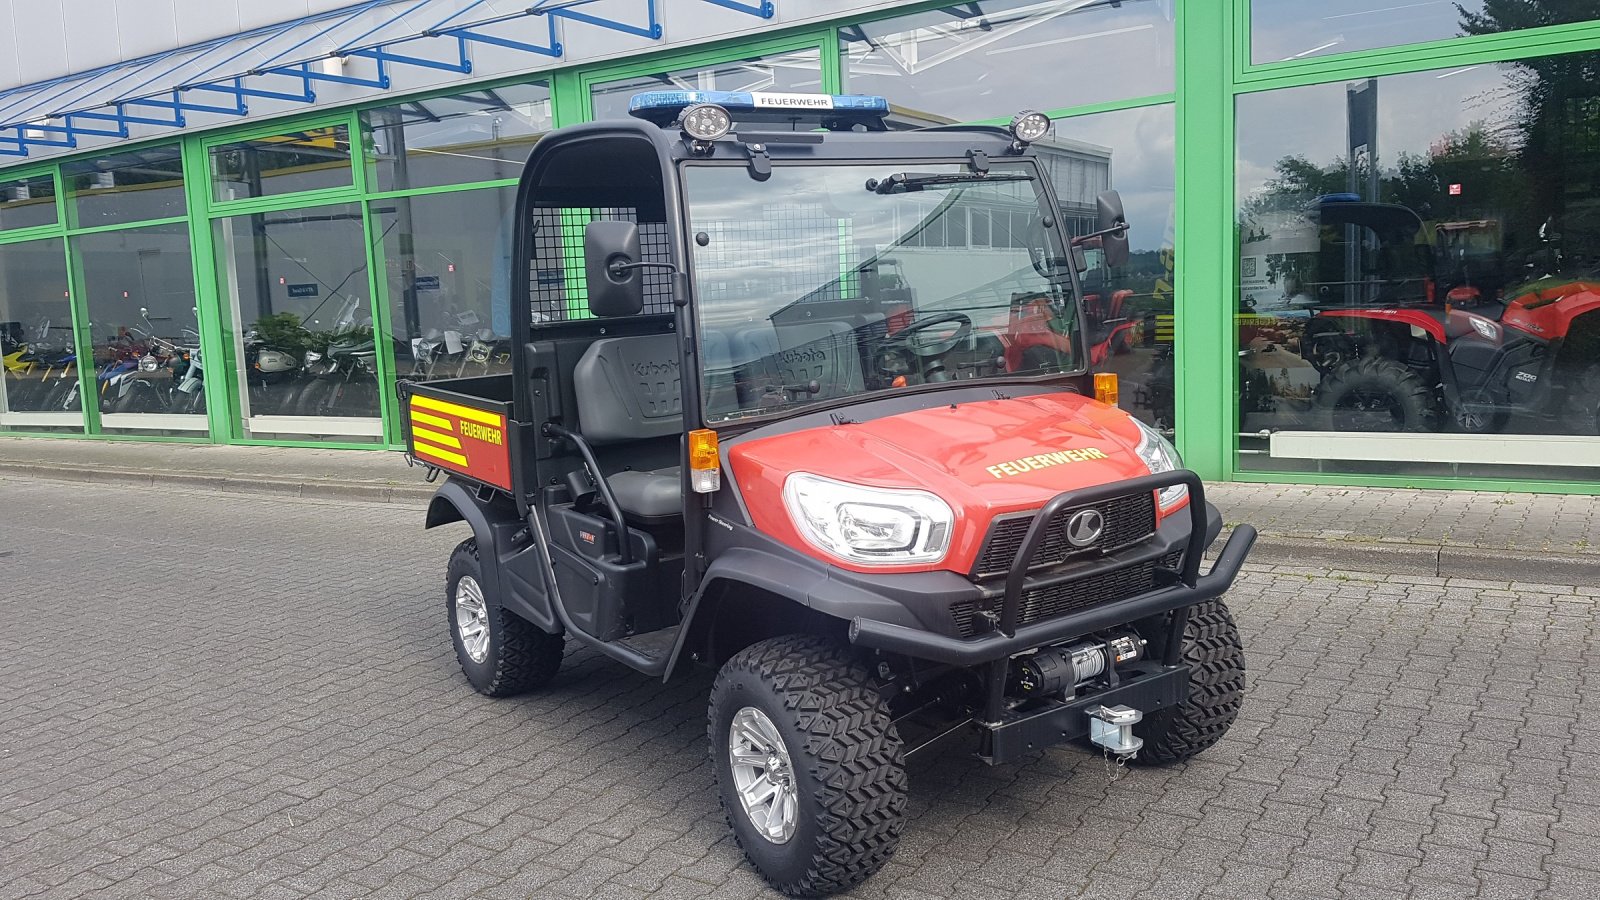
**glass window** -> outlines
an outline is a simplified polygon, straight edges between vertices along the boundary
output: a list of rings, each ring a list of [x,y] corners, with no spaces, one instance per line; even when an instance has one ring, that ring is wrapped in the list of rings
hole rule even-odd
[[[841,27],[841,68],[848,93],[883,95],[891,102],[895,123],[905,128],[1008,116],[1026,108],[1048,110],[1170,92],[1174,87],[1174,9],[1171,0],[1125,0],[1114,2],[1011,0],[968,3],[881,21]]]
[[[818,94],[822,91],[820,50],[811,49],[728,62],[700,68],[683,69],[660,74],[600,83],[590,88],[595,120],[628,117],[628,104],[636,93],[659,90],[785,91]]]
[[[548,84],[542,82],[471,91],[453,96],[413,101],[361,113],[370,168],[369,188],[377,192],[513,178],[517,177],[535,141],[553,127]]]
[[[1510,3],[1487,0],[1255,0],[1251,4],[1252,61],[1257,64],[1292,60],[1457,37],[1499,33],[1543,26],[1580,22],[1600,17],[1594,4],[1585,0],[1520,0]]]
[[[339,125],[214,146],[209,151],[213,198],[218,201],[268,196],[353,185],[348,127]]]
[[[54,224],[57,220],[54,177],[48,173],[23,179],[0,181],[0,230],[14,229]]]
[[[1175,120],[1171,104],[1055,120],[1050,137],[1034,146],[1048,171],[1071,232],[1078,235],[1094,231],[1097,195],[1106,189],[1116,189],[1122,197],[1129,222],[1130,258],[1126,265],[1109,269],[1098,250],[1088,250],[1089,271],[1083,276],[1086,336],[1095,369],[1119,374],[1122,407],[1170,436],[1176,429],[1174,388],[1175,278]],[[997,226],[990,241],[1008,241],[1007,231]]]
[[[99,405],[106,432],[189,433],[206,431],[205,398],[188,228],[184,223],[80,235],[71,242],[86,300],[89,332],[100,381]]]
[[[75,227],[88,227],[135,222],[183,215],[186,211],[181,150],[175,145],[166,145],[90,159],[68,161],[62,165],[63,181],[71,203]]]
[[[230,341],[248,437],[336,437],[342,439],[377,439],[381,437],[379,389],[361,210],[354,203],[221,218],[214,223],[220,283],[232,301],[232,320],[238,324]]]
[[[909,175],[886,165],[781,165],[767,182],[753,181],[742,166],[691,166],[684,177],[693,251],[709,422],[792,412],[810,403],[917,385],[1075,371],[1083,366],[1082,333],[1065,280],[1040,261],[1063,256],[1058,229],[1045,229],[1038,181],[1030,166],[996,162],[987,179],[975,182],[966,167],[930,164]],[[972,246],[967,222],[973,215],[1003,215],[1016,224],[1016,247]],[[924,232],[942,223],[938,235],[923,241]]]
[[[1244,468],[1525,477],[1595,477],[1600,474],[1600,211],[1600,101],[1592,82],[1600,54],[1590,52],[1244,95],[1238,102],[1240,428]]]
[[[510,370],[510,322],[509,280],[516,188],[508,187],[373,201],[372,212],[385,269],[390,315],[396,338],[396,368],[399,378],[417,380],[502,373]]]
[[[3,361],[3,378],[0,382],[0,430],[79,432],[83,431],[65,256],[60,238],[0,245],[0,357]]]

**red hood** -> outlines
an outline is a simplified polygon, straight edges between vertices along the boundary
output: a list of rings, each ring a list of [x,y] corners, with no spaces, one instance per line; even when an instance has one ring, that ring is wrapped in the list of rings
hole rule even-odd
[[[728,449],[730,463],[756,527],[800,551],[848,569],[865,572],[947,570],[967,572],[974,562],[991,519],[996,515],[1037,508],[1062,491],[1143,476],[1150,470],[1134,452],[1141,432],[1125,412],[1079,395],[1063,393],[929,408],[862,423],[817,428],[739,443]],[[799,537],[782,502],[784,478],[798,470],[864,486],[921,488],[949,502],[957,518],[951,549],[944,562],[932,565],[859,567],[824,554]]]

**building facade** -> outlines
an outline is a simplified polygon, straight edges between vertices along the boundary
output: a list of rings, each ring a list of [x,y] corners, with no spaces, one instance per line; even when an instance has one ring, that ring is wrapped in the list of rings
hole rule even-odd
[[[890,99],[893,127],[1007,121],[1022,108],[1050,112],[1056,127],[1040,148],[1072,227],[1087,228],[1098,192],[1118,188],[1133,224],[1131,262],[1108,270],[1091,257],[1082,325],[1101,367],[1120,374],[1123,406],[1174,436],[1189,465],[1210,479],[1600,492],[1600,8],[1591,0],[990,0],[962,4],[703,0],[309,0],[291,5],[173,0],[51,0],[11,6],[10,45],[0,58],[0,241],[0,431],[49,437],[383,448],[400,443],[394,383],[507,370],[511,211],[520,165],[539,136],[558,126],[624,114],[631,95],[660,87],[877,94]],[[920,248],[1005,246],[1011,223],[979,210],[916,238]]]

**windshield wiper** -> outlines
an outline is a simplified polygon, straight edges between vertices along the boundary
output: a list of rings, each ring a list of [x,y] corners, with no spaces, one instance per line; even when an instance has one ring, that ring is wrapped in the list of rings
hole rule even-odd
[[[1016,171],[1015,173],[896,173],[883,180],[869,179],[866,183],[866,190],[880,194],[919,191],[927,187],[997,181],[1033,181],[1034,176]]]

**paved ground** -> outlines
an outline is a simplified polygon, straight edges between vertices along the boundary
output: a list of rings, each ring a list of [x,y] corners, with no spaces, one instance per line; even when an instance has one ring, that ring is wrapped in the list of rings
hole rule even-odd
[[[459,674],[442,626],[442,561],[457,534],[424,535],[409,504],[355,504],[0,479],[0,568],[9,590],[0,608],[0,897],[760,897],[766,894],[725,835],[704,754],[705,676],[663,686],[580,650],[542,694],[496,702],[474,695]],[[912,818],[899,857],[857,897],[1588,898],[1600,895],[1600,588],[1459,583],[1433,579],[1257,569],[1230,596],[1251,658],[1245,715],[1223,744],[1183,768],[1114,772],[1096,757],[1055,750],[1023,765],[986,769],[954,751],[914,764]]]

